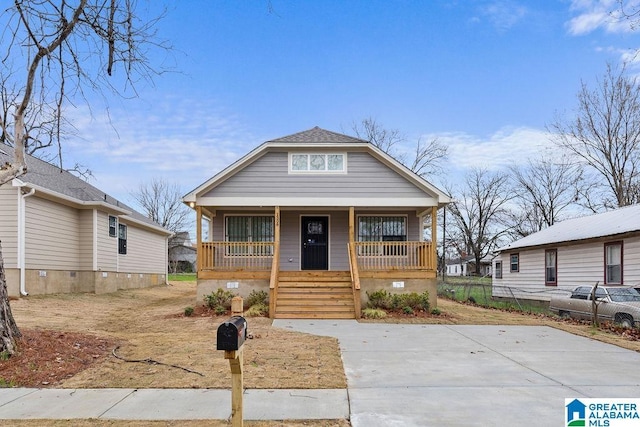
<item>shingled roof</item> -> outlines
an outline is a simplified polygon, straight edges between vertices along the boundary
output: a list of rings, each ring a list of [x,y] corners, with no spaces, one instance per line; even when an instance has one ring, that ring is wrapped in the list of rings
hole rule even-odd
[[[90,204],[94,203],[106,206],[111,205],[116,211],[125,211],[131,218],[157,228],[162,228],[160,225],[94,186],[72,174],[52,164],[27,154],[26,159],[28,171],[18,179],[28,187],[33,186],[57,196],[62,196],[74,200],[80,204]],[[0,142],[0,164],[12,161],[13,148]]]
[[[304,143],[368,143],[368,141],[342,134],[326,130],[317,126],[311,129],[286,136],[269,141],[267,142],[281,142]]]

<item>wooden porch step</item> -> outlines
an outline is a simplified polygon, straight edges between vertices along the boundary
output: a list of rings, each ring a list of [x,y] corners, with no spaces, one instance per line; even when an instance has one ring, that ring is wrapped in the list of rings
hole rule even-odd
[[[355,318],[355,310],[349,272],[321,271],[304,271],[302,272],[280,272],[276,302],[275,318],[351,319]]]

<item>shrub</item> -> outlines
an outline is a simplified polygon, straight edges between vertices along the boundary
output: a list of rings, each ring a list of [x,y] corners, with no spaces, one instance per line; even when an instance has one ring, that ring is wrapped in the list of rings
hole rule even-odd
[[[194,308],[190,306],[184,309],[184,315],[188,317],[192,315],[194,311]]]
[[[218,288],[218,290],[208,295],[204,295],[204,300],[207,307],[213,310],[218,314],[223,314],[230,309],[231,305],[231,301],[234,296],[232,292],[223,290],[222,288]]]
[[[362,311],[362,316],[363,318],[374,319],[381,319],[386,317],[387,315],[385,311],[381,309],[369,308],[367,308]]]
[[[441,314],[441,313],[440,309],[436,308],[435,308],[431,310],[431,314],[436,316]]]
[[[411,315],[414,314],[414,310],[409,306],[405,306],[402,310],[405,314]]]
[[[405,307],[409,307],[413,310],[420,310],[429,311],[429,295],[427,291],[420,294],[415,293],[394,294],[392,297],[391,306],[393,310],[404,310]]]
[[[259,317],[268,315],[269,311],[269,306],[266,304],[255,304],[251,306],[245,311],[244,315],[248,317]]]
[[[367,306],[369,308],[387,310],[392,308],[392,299],[391,294],[384,290],[379,290],[371,293],[367,292],[368,301]]]
[[[391,294],[384,290],[378,290],[371,293],[367,292],[368,300],[367,307],[369,308],[396,311],[403,311],[407,313],[406,307],[410,309],[412,313],[418,310],[429,311],[429,293],[426,291],[420,294],[414,292],[412,293]]]
[[[250,307],[257,305],[264,305],[268,307],[268,293],[265,291],[252,290],[250,293],[245,302],[245,306]]]

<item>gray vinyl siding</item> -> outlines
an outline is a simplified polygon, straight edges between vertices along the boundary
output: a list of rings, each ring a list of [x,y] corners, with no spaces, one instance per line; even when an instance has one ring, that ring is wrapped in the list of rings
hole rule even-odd
[[[80,240],[79,223],[79,211],[73,208],[33,196],[26,199],[25,260],[26,269],[59,270],[79,270],[80,265],[79,258],[79,244]]]
[[[514,292],[518,297],[533,299],[548,300],[553,292],[559,290],[569,290],[580,285],[604,284],[605,263],[604,258],[604,245],[609,242],[623,241],[623,284],[630,285],[640,283],[640,235],[622,240],[614,238],[609,239],[548,248],[557,250],[557,286],[545,286],[545,248],[539,248],[515,250],[510,252],[506,251],[497,256],[494,262],[502,260],[503,279],[493,279],[493,296],[509,296],[510,292]],[[519,253],[520,261],[520,271],[515,273],[509,271],[510,253]]]
[[[166,237],[162,235],[145,230],[123,221],[121,223],[127,225],[127,255],[118,255],[118,271],[129,273],[154,273],[161,274],[166,271],[167,252]]]
[[[295,211],[281,211],[281,247],[280,266],[281,270],[296,271],[300,270],[301,263],[301,259],[300,213]],[[332,223],[330,217],[330,227]]]
[[[93,270],[93,254],[94,250],[93,239],[93,224],[94,210],[82,210],[80,213],[79,223],[80,241],[79,245],[80,253],[80,270],[85,271],[89,271]]]
[[[108,215],[106,212],[98,211],[97,226],[97,241],[98,255],[97,264],[98,270],[117,272],[118,260],[118,241],[117,237],[109,237],[109,230]]]
[[[288,174],[288,152],[270,152],[259,158],[203,196],[227,197],[241,195],[245,197],[270,196],[297,197],[307,197],[311,195],[319,197],[337,197],[341,198],[356,197],[400,198],[405,197],[425,197],[424,192],[366,152],[347,153],[347,174]]]
[[[17,268],[17,253],[18,231],[18,188],[12,187],[10,183],[0,186],[0,239],[2,246],[2,252],[4,263],[6,268]]]

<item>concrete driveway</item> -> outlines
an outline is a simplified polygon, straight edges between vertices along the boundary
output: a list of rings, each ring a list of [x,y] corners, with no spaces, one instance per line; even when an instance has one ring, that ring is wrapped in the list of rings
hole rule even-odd
[[[576,397],[608,398],[640,396],[640,353],[635,352],[547,327],[523,326],[492,326],[408,325],[361,323],[349,320],[274,320],[275,327],[338,338],[347,377],[351,419],[353,427],[391,426],[467,426],[564,425],[564,399]]]

